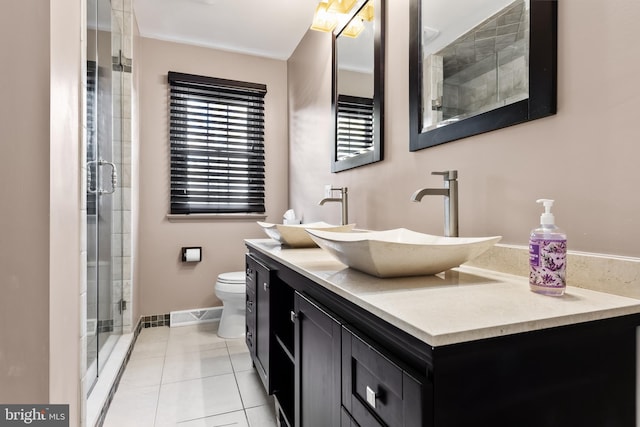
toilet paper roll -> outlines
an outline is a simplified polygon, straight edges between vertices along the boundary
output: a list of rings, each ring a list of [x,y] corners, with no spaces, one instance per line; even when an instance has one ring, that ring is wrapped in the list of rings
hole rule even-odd
[[[199,262],[201,259],[201,249],[199,248],[187,248],[184,253],[183,260],[185,262]]]

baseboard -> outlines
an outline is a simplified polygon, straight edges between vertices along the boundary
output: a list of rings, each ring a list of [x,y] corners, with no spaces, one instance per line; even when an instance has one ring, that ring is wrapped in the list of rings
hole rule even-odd
[[[222,313],[222,306],[205,308],[177,311],[172,311],[170,314],[170,327],[175,327],[207,323],[219,321]]]

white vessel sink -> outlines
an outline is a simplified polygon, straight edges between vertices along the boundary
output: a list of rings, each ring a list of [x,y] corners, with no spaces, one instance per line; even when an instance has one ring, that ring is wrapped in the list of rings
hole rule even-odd
[[[325,230],[335,232],[349,232],[354,228],[355,224],[341,225],[333,225],[323,222],[318,222],[303,224],[286,225],[284,224],[275,224],[263,222],[257,222],[264,230],[268,236],[282,244],[295,248],[312,247],[316,247],[316,244],[305,230],[309,229],[318,230]]]
[[[457,266],[480,255],[500,240],[501,236],[477,238],[460,238],[435,236],[416,232],[402,228],[383,231],[376,231],[357,233],[339,233],[323,230],[307,229],[313,240],[322,248],[330,253],[348,267],[382,278],[436,274]]]

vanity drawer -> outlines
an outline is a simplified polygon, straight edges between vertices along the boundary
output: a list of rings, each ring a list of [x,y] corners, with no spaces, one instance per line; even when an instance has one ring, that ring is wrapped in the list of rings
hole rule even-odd
[[[361,426],[357,423],[355,421],[343,406],[341,409],[341,422],[340,427],[359,427]],[[382,426],[382,424],[378,423],[372,415],[368,415],[368,421],[362,425],[373,426]]]
[[[272,343],[273,339],[271,331],[271,284],[275,271],[250,254],[246,254],[246,330],[247,334],[245,338],[256,370],[268,394],[272,394],[274,390],[271,375],[272,361],[270,357]]]
[[[361,427],[414,427],[423,426],[423,403],[425,398],[422,383],[388,357],[380,352],[374,345],[366,341],[344,326],[342,333],[342,367],[343,371],[342,388],[342,403],[353,419]]]

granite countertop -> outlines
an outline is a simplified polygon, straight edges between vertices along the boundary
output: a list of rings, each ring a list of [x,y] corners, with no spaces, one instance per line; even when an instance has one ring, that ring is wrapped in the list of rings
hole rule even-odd
[[[320,248],[289,249],[270,239],[253,239],[244,241],[248,246],[266,255],[406,332],[432,346],[438,346],[543,329],[631,314],[640,313],[640,300],[577,287],[568,287],[563,297],[549,297],[529,291],[528,278],[463,265],[434,276],[382,279],[348,268]]]

